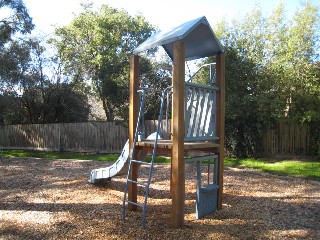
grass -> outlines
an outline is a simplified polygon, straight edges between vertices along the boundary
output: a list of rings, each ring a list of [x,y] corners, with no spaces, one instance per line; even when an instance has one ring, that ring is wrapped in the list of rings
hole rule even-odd
[[[232,167],[244,167],[258,169],[268,172],[295,176],[304,177],[320,181],[320,162],[310,161],[287,160],[279,161],[275,161],[271,159],[259,159],[249,158],[243,159],[231,158],[227,158],[224,165]],[[111,162],[115,162],[118,158],[120,154],[103,154],[81,153],[57,152],[29,151],[21,150],[0,150],[0,155],[8,157],[35,157],[39,158],[62,159],[71,159],[90,160]],[[157,156],[155,160],[156,163],[162,163],[166,164],[170,163],[170,158],[162,156]],[[147,156],[145,161],[151,161],[151,156]]]
[[[81,153],[59,152],[50,152],[36,151],[14,150],[1,150],[0,152],[3,156],[10,157],[33,157],[40,158],[61,159],[71,159],[88,160],[109,161],[115,161],[117,160],[119,155],[117,154],[99,154]]]
[[[0,150],[0,155],[2,155],[6,157],[31,157],[40,158],[61,159],[71,159],[88,160],[103,161],[110,162],[114,162],[118,159],[119,155],[120,154],[96,154],[88,153],[54,152],[33,151],[19,150]],[[162,156],[157,156],[155,160],[156,163],[170,163],[170,159],[167,158]],[[147,156],[146,161],[151,161],[151,156]]]
[[[257,159],[249,158],[243,159],[229,158],[225,160],[225,166],[236,167],[244,167],[258,169],[268,172],[303,177],[320,181],[320,162],[310,161],[288,160],[276,161],[269,159]]]

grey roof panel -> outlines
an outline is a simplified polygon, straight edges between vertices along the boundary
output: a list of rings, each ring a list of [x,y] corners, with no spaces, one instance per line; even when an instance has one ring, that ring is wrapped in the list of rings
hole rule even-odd
[[[205,16],[196,19],[189,21],[169,30],[156,33],[151,36],[144,42],[136,48],[133,52],[135,54],[159,46],[163,46],[166,52],[167,52],[171,59],[173,59],[173,43],[179,40],[183,41],[185,45],[186,53],[186,60],[190,60],[219,54],[224,51],[220,43],[215,36]]]

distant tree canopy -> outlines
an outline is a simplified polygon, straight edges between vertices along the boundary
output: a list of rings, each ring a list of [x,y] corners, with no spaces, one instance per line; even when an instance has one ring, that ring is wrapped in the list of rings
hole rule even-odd
[[[228,150],[235,155],[244,157],[255,153],[257,144],[266,127],[271,125],[274,120],[285,117],[292,118],[302,121],[317,122],[320,126],[320,109],[319,46],[320,27],[319,8],[308,3],[298,9],[291,19],[286,19],[284,6],[281,2],[273,11],[269,17],[264,17],[258,6],[242,18],[228,23],[224,21],[219,22],[215,31],[224,46],[226,55],[226,133]],[[318,127],[318,138],[320,132]]]
[[[13,71],[19,71],[18,68],[20,68],[17,62],[25,55],[25,51],[20,54],[16,51],[18,43],[13,37],[15,33],[25,34],[30,33],[34,26],[26,8],[21,0],[0,0],[0,9],[2,10],[6,9],[7,14],[4,15],[0,20],[0,78],[0,85],[4,80]]]
[[[66,73],[71,76],[73,83],[85,82],[91,81],[93,86],[93,90],[98,97],[102,100],[104,109],[108,120],[113,121],[116,116],[125,117],[128,100],[129,80],[129,58],[135,48],[153,33],[154,29],[141,15],[132,17],[125,11],[112,8],[106,5],[102,5],[98,10],[93,10],[92,7],[87,5],[82,13],[77,16],[68,26],[56,29],[57,38],[53,41],[58,48],[59,54],[64,65]]]
[[[7,17],[0,18],[0,124],[38,123],[67,122],[85,121],[88,119],[89,109],[86,95],[82,92],[76,90],[70,83],[66,82],[58,71],[48,74],[48,69],[56,65],[54,58],[49,58],[41,38],[32,38],[28,35],[34,26],[26,8],[21,0],[5,0],[0,2],[0,10],[5,8],[8,12]],[[19,32],[19,37],[15,36]]]
[[[32,22],[32,18],[30,17],[28,12],[22,0],[1,0],[0,3],[0,9],[4,9],[5,8],[10,12],[8,17],[7,17],[0,19],[0,51],[4,46],[4,44],[12,40],[12,36],[16,33],[18,33],[18,32],[22,34],[30,33],[34,26]]]
[[[143,17],[139,15],[134,17],[129,16],[127,12],[117,10],[107,6],[103,6],[95,12],[91,5],[84,5],[84,11],[77,16],[67,27],[56,28],[56,36],[46,43],[40,36],[34,37],[27,36],[15,38],[15,33],[30,33],[33,27],[31,20],[24,6],[22,1],[1,1],[1,7],[12,8],[10,21],[6,18],[0,19],[1,31],[12,29],[5,34],[1,35],[3,44],[0,54],[1,67],[0,72],[0,124],[71,122],[87,121],[89,117],[94,115],[90,110],[88,102],[88,93],[101,100],[108,120],[112,122],[115,118],[127,120],[128,116],[129,74],[129,58],[134,48],[152,34],[155,28],[145,21]],[[168,63],[168,58],[155,64],[148,58],[141,58],[141,77],[145,85],[161,87],[168,84],[171,67]],[[151,94],[151,100],[147,104],[147,117],[153,118],[160,99],[155,94]],[[51,53],[53,47],[57,50],[53,56]],[[150,51],[151,56],[156,51]],[[15,22],[16,18],[22,22]]]
[[[49,77],[46,73],[46,64],[54,64],[53,59],[48,59],[45,55],[45,49],[37,39],[26,39],[23,41],[14,41],[9,48],[5,48],[2,54],[5,64],[0,70],[2,82],[2,87],[0,91],[0,101],[1,109],[0,124],[38,123],[69,122],[87,121],[89,113],[89,108],[86,95],[81,91],[74,89],[72,85],[66,81],[58,80],[61,76],[59,75]]]

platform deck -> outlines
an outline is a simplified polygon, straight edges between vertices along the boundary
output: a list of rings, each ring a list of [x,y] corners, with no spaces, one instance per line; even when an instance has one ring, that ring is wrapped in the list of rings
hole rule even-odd
[[[187,151],[198,151],[213,152],[218,153],[220,144],[212,142],[205,141],[207,142],[185,142],[184,145],[184,150]],[[173,144],[171,140],[158,140],[157,145],[157,152],[162,153],[170,153],[172,149]],[[145,141],[140,141],[136,143],[136,145],[137,149],[146,151],[150,152],[151,148],[152,150],[154,145],[154,140],[143,140]]]

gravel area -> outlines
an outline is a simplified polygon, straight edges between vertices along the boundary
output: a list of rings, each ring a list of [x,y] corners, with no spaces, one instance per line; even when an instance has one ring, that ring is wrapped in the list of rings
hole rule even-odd
[[[170,165],[156,165],[153,176],[148,203],[146,228],[141,227],[141,212],[128,212],[126,222],[121,221],[121,208],[125,181],[125,177],[117,177],[106,183],[97,186],[86,183],[92,168],[104,167],[111,164],[97,161],[59,160],[28,158],[2,158],[0,164],[0,239],[179,239],[320,239],[320,183],[299,178],[279,176],[265,173],[254,170],[229,168],[225,168],[223,208],[201,219],[195,219],[195,178],[196,168],[192,165],[186,165],[186,203],[185,226],[180,229],[171,228]],[[139,199],[144,195],[140,194]]]

